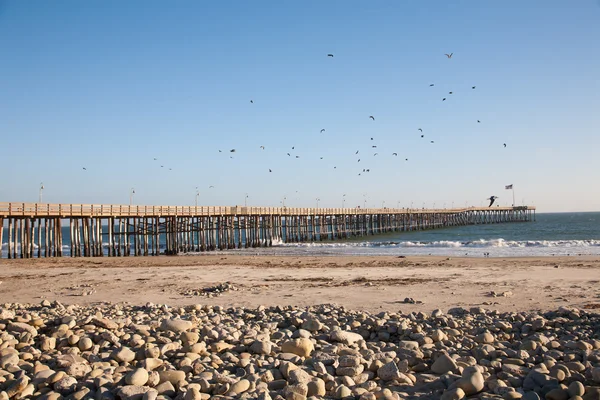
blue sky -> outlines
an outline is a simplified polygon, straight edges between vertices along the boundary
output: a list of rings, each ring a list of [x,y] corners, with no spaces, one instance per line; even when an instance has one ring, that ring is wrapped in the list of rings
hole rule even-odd
[[[201,205],[242,205],[247,192],[249,205],[276,206],[286,197],[288,206],[319,206],[340,207],[345,193],[347,206],[362,205],[366,194],[367,206],[420,206],[481,205],[490,194],[500,196],[500,204],[512,204],[512,195],[503,185],[515,184],[517,203],[535,204],[542,211],[599,210],[600,56],[600,2],[596,0],[566,1],[290,1],[65,1],[39,2],[0,0],[0,146],[4,169],[0,201],[37,201],[39,184],[43,181],[45,203],[128,203],[130,187],[136,188],[136,204],[193,205],[197,186]],[[364,167],[372,171],[358,177]]]

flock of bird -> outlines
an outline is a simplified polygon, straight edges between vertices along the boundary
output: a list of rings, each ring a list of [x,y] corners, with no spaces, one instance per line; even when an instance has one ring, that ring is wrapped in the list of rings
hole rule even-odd
[[[371,168],[362,168],[362,170],[359,169],[358,176],[361,176],[362,174],[371,172]],[[491,207],[497,198],[497,196],[492,196],[486,200],[490,200],[489,206]],[[420,138],[425,139],[425,134],[422,128],[417,129],[420,134]],[[233,159],[233,154],[237,152],[235,148],[229,150],[230,158]],[[453,53],[446,53],[445,55],[448,59],[452,59]],[[391,152],[391,156],[396,157],[398,156],[398,152]],[[375,122],[375,117],[370,114],[368,118]],[[320,131],[321,134],[326,133],[326,129],[322,128]],[[259,148],[264,151],[266,149],[264,145],[259,146]],[[375,151],[373,157],[379,156],[379,152]],[[291,152],[286,152],[287,157],[292,157]],[[326,56],[333,58],[335,55],[330,53]],[[377,145],[371,145],[371,149],[377,149]],[[296,159],[300,159],[300,155],[293,155]],[[268,168],[269,173],[273,172],[273,168]],[[475,90],[477,86],[472,86],[470,90]],[[449,91],[447,95],[453,95],[453,91]],[[441,101],[446,101],[448,97],[443,97]],[[250,103],[254,105],[254,100],[250,98]],[[430,144],[434,144],[435,140],[429,140]],[[361,158],[357,158],[357,163],[361,163]],[[218,149],[218,153],[223,153],[224,150]],[[428,86],[435,87],[435,83],[432,83]],[[356,150],[355,155],[359,154],[360,150]],[[506,148],[507,144],[503,142],[503,147]],[[290,149],[295,151],[295,145]],[[159,159],[155,157],[153,161],[158,161]],[[165,165],[160,165],[160,168],[165,168]],[[210,184],[209,189],[215,188]],[[409,159],[405,157],[405,162],[409,161]],[[87,171],[87,167],[83,167],[83,170]],[[477,123],[481,123],[481,121],[477,119]],[[374,141],[373,136],[369,140]],[[337,169],[337,166],[333,166],[333,169]],[[171,166],[167,170],[172,171]],[[323,160],[322,156],[318,159]]]

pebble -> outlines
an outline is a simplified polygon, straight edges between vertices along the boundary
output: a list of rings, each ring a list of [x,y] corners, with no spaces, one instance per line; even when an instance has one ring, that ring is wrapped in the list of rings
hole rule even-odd
[[[156,390],[149,387],[131,385],[127,385],[122,387],[117,393],[117,397],[123,400],[141,400],[147,392],[152,391],[156,392]]]
[[[282,352],[287,353],[292,353],[302,357],[309,357],[313,350],[314,350],[314,346],[311,340],[307,338],[300,338],[285,342],[281,347]]]
[[[148,371],[142,368],[138,368],[126,375],[125,381],[128,385],[141,386],[145,386],[148,381],[149,376]]]
[[[0,350],[0,400],[35,398],[49,400],[118,399],[161,400],[255,399],[298,400],[326,398],[371,400],[437,398],[444,400],[460,400],[464,398],[542,400],[600,400],[600,342],[597,338],[600,316],[592,311],[564,308],[542,313],[501,313],[478,307],[406,314],[391,312],[369,313],[326,304],[304,308],[288,306],[248,308],[201,305],[178,307],[159,305],[102,304],[96,307],[50,304],[44,306],[4,304],[0,311]]]
[[[438,357],[431,367],[431,370],[435,373],[440,375],[445,374],[449,372],[455,372],[459,369],[456,363],[447,353],[443,353],[442,355]]]
[[[160,327],[162,330],[174,332],[179,333],[187,331],[191,329],[193,325],[191,321],[189,321],[178,319],[169,319],[167,320],[163,320]]]
[[[443,400],[460,400],[464,398],[465,396],[465,392],[460,388],[453,388],[455,389],[450,389],[445,391],[442,395],[440,399]]]

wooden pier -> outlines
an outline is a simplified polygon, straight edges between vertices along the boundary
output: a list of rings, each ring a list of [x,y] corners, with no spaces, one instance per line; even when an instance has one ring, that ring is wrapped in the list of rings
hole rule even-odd
[[[476,207],[452,209],[405,209],[313,208],[218,207],[54,204],[20,203],[0,203],[0,242],[2,246],[1,258],[61,257],[67,255],[74,257],[173,255],[183,253],[242,248],[270,247],[275,243],[313,242],[353,238],[390,232],[435,229],[456,226],[535,221],[535,207],[528,206],[508,207]]]

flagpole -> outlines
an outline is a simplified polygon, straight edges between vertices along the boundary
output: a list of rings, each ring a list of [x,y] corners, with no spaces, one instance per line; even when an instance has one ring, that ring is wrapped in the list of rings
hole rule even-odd
[[[515,205],[515,198],[514,187],[514,183],[512,187],[513,197],[513,208]]]

